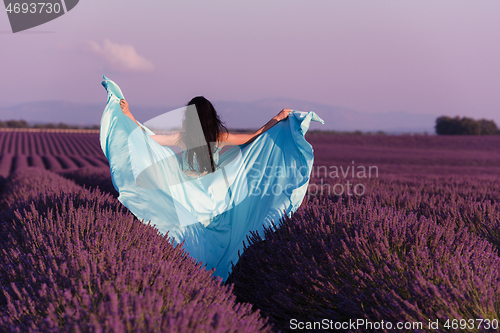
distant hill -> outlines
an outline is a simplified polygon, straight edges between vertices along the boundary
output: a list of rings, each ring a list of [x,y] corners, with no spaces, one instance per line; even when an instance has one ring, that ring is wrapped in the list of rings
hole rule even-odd
[[[92,125],[100,122],[99,112],[101,114],[104,108],[104,104],[82,104],[63,101],[40,101],[21,104],[4,108],[0,108],[0,120],[4,121],[14,119],[22,119],[27,121],[31,125],[38,123],[57,123],[62,122],[71,125]]]
[[[402,112],[369,113],[317,103],[297,100],[275,98],[246,103],[226,101],[214,102],[214,106],[219,110],[225,122],[231,127],[254,128],[258,128],[263,125],[283,108],[289,108],[301,111],[315,111],[325,122],[324,126],[315,122],[311,123],[311,129],[346,131],[353,131],[357,130],[366,131],[376,131],[381,130],[390,133],[413,132],[422,132],[434,133],[434,125],[436,116],[428,114],[414,114]]]
[[[249,102],[227,101],[214,101],[213,103],[228,128],[256,129],[262,126],[282,109],[287,108],[302,111],[315,111],[325,122],[325,126],[315,122],[311,124],[311,129],[346,131],[360,130],[365,131],[384,131],[388,133],[415,132],[414,133],[422,132],[434,133],[434,127],[436,116],[428,114],[415,114],[404,112],[369,113],[317,103],[283,98],[275,98]],[[57,123],[61,122],[71,125],[81,126],[99,124],[105,103],[93,104],[74,103],[63,101],[41,101],[0,108],[0,120],[23,119],[31,125],[38,123]],[[181,107],[181,105],[169,107],[148,107],[131,105],[131,109],[135,116],[140,122],[144,122],[165,112]]]

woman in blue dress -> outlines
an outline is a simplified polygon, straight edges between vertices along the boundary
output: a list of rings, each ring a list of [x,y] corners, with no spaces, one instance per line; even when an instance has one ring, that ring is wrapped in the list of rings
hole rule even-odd
[[[103,84],[108,93],[108,102],[101,119],[100,132],[101,147],[109,162],[113,183],[119,194],[118,198],[137,218],[146,222],[151,221],[161,232],[170,236],[175,244],[183,242],[184,249],[194,258],[206,264],[208,269],[216,268],[214,274],[226,280],[230,272],[231,263],[235,264],[247,238],[254,231],[263,236],[263,228],[279,223],[284,214],[290,215],[300,206],[307,191],[313,160],[313,149],[304,137],[311,121],[324,122],[313,112],[302,112],[284,109],[253,134],[231,133],[227,131],[211,103],[202,96],[193,98],[183,110],[182,127],[178,131],[165,134],[156,134],[149,128],[135,119],[119,87],[112,81],[104,77]],[[162,122],[160,116],[147,122],[152,125]],[[171,147],[178,146],[183,151],[179,156]],[[221,155],[219,150],[228,145],[233,146]]]
[[[187,161],[191,171],[197,172],[199,176],[207,174],[209,172],[215,172],[214,156],[226,145],[243,145],[252,142],[255,138],[275,125],[280,121],[285,119],[292,113],[292,109],[283,109],[265,125],[252,134],[233,133],[229,133],[217,113],[211,102],[201,95],[192,99],[186,106],[190,106],[194,105],[197,112],[193,113],[187,112],[183,122],[183,130],[169,135],[150,135],[150,137],[161,145],[166,146],[177,146],[187,153],[186,157],[183,161],[184,167]],[[139,127],[140,125],[132,114],[128,104],[125,99],[120,99],[120,106],[124,114],[134,121]],[[203,136],[195,134],[197,130],[198,124],[201,124],[202,132]],[[194,147],[188,150],[188,145]]]

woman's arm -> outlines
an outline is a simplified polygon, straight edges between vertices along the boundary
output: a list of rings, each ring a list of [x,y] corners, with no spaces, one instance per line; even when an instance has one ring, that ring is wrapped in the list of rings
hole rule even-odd
[[[161,145],[168,146],[172,146],[176,145],[179,146],[183,149],[185,149],[185,145],[181,142],[180,133],[175,133],[168,135],[149,135],[150,137]],[[129,105],[125,99],[121,99],[120,102],[120,106],[124,114],[131,118],[144,132],[144,130],[136,120],[132,114],[129,109]]]
[[[137,121],[136,120],[132,114],[129,109],[129,105],[125,99],[121,99],[120,102],[120,106],[122,110],[122,112],[130,118],[144,131]]]
[[[274,117],[267,123],[262,127],[252,134],[231,133],[227,133],[227,135],[220,142],[220,147],[227,145],[240,145],[252,142],[254,140],[261,134],[270,129],[280,121],[287,118],[292,111],[291,109],[284,109]]]
[[[183,143],[181,139],[181,133],[178,132],[176,133],[164,135],[150,135],[151,138],[161,145],[166,146],[180,146],[183,150],[185,149],[185,145]]]

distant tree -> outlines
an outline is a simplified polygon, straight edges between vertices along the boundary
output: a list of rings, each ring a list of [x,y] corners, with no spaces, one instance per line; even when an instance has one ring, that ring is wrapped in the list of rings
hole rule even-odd
[[[56,129],[77,129],[80,127],[76,126],[71,126],[67,124],[61,122],[57,124],[50,123],[42,124],[36,124],[35,123],[34,128]]]
[[[94,124],[96,125],[88,126],[84,126],[83,129],[100,129],[100,125]]]
[[[37,128],[46,128],[51,129],[55,128],[55,125],[51,123],[47,123],[49,124],[36,124],[32,127]]]
[[[61,122],[57,124],[50,123],[38,124],[34,124],[32,128],[45,129],[79,129],[79,126],[70,125]],[[30,128],[27,122],[23,120],[10,120],[6,121],[0,121],[0,128]],[[92,127],[86,126],[81,128],[88,129],[98,129],[101,127],[98,125],[92,125]]]
[[[465,117],[461,119],[460,123],[462,131],[461,135],[462,134],[467,135],[480,135],[481,133],[481,123],[471,118],[470,118]]]
[[[7,127],[12,128],[29,128],[29,126],[27,122],[23,120],[8,120],[7,122],[6,120]]]
[[[481,124],[481,134],[484,135],[496,135],[500,134],[500,132],[497,126],[493,120],[488,120],[482,119],[480,120]]]
[[[454,128],[456,127],[455,120],[447,116],[441,116],[436,119],[436,124],[435,126],[436,134],[441,135],[447,135],[454,134]]]
[[[451,118],[447,116],[441,116],[436,119],[436,124],[435,126],[436,134],[441,135],[496,135],[500,134],[500,132],[497,126],[493,120],[484,120],[486,119],[475,120],[471,118],[465,117],[461,118],[458,116]]]
[[[67,124],[61,122],[56,125],[56,128],[63,129],[76,129],[79,127],[75,126],[71,126]]]

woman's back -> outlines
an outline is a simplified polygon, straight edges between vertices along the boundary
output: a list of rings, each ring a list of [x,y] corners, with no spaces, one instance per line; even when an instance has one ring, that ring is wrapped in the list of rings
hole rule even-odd
[[[208,174],[208,170],[200,173],[200,169],[199,165],[197,161],[196,154],[193,155],[193,164],[191,168],[188,162],[188,156],[187,151],[184,145],[184,150],[183,148],[179,146],[181,149],[181,168],[188,176],[193,177],[199,177]],[[219,155],[221,148],[216,145],[212,155],[216,170],[219,162]]]

